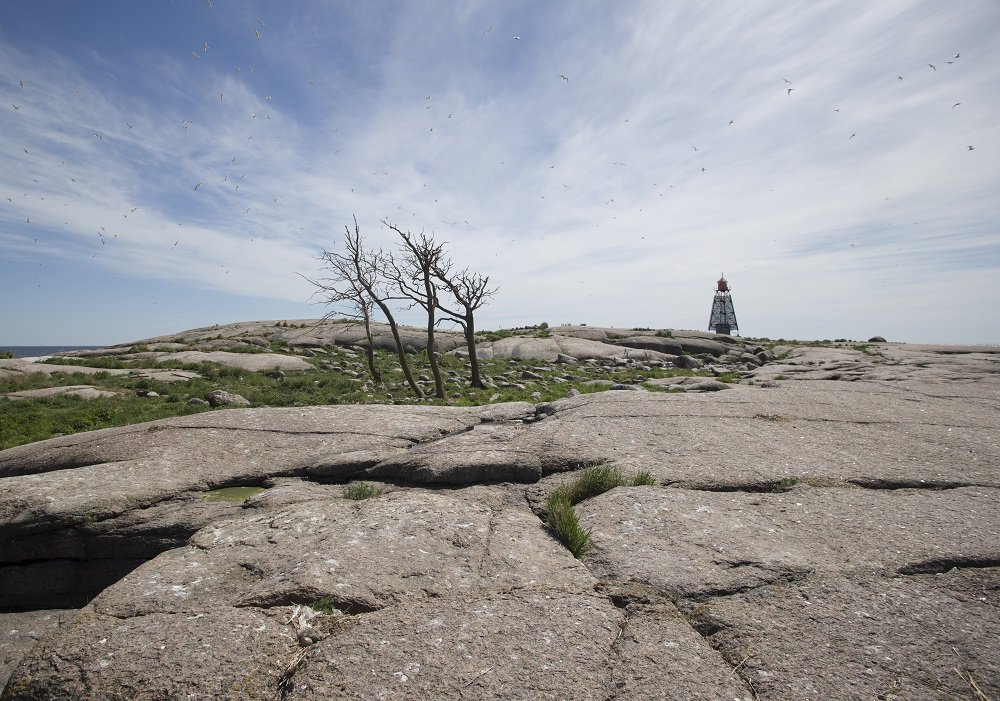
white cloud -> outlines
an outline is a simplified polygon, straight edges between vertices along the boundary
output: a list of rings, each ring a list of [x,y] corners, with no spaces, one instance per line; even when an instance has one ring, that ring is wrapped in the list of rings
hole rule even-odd
[[[492,275],[502,289],[479,325],[541,321],[702,328],[717,273],[730,274],[745,334],[842,336],[836,328],[875,326],[895,309],[901,335],[917,340],[996,340],[959,302],[1000,265],[996,231],[998,174],[1000,57],[990,35],[1000,13],[992,3],[971,1],[944,6],[930,2],[818,3],[766,7],[741,3],[578,3],[562,5],[456,3],[446,12],[420,5],[301,6],[268,14],[260,41],[253,36],[257,10],[216,5],[206,25],[189,33],[210,41],[199,60],[157,44],[95,45],[83,65],[57,42],[29,49],[14,42],[0,50],[4,99],[14,107],[4,112],[0,192],[12,198],[0,212],[0,249],[13,259],[32,261],[36,251],[108,270],[258,298],[302,302],[310,290],[294,273],[315,271],[314,253],[335,243],[354,213],[373,246],[392,245],[381,218],[447,240],[457,261]],[[925,305],[921,314],[901,313],[910,300]]]

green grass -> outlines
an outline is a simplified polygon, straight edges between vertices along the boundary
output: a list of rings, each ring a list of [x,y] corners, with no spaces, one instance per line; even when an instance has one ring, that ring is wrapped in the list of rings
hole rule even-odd
[[[344,498],[357,501],[376,497],[383,494],[383,489],[370,484],[362,482],[357,482],[346,485],[343,489],[342,494]]]
[[[173,383],[141,378],[133,374],[62,372],[50,374],[34,373],[0,379],[0,396],[10,392],[70,385],[89,385],[118,392],[118,396],[94,400],[62,397],[17,401],[0,398],[0,449],[77,432],[138,423],[204,411],[207,407],[187,407],[189,398],[204,398],[216,388],[244,396],[253,407],[318,406],[340,404],[426,404],[476,407],[494,402],[551,402],[565,397],[571,389],[583,394],[606,391],[607,386],[587,383],[598,378],[621,383],[640,383],[648,379],[698,375],[711,377],[711,372],[652,367],[642,372],[633,368],[588,364],[551,366],[540,361],[517,359],[481,359],[481,374],[495,385],[484,389],[469,388],[466,358],[442,353],[438,359],[446,380],[446,397],[417,399],[406,385],[394,353],[377,350],[377,363],[383,370],[384,384],[375,384],[367,377],[363,354],[332,351],[307,359],[313,369],[284,372],[284,379],[268,377],[265,372],[254,372],[212,363],[186,363],[168,358],[158,364],[150,360],[125,360],[119,357],[52,358],[54,364],[130,370],[153,368],[186,370],[198,373],[201,377]],[[414,375],[429,374],[426,352],[410,357]],[[540,380],[521,379],[521,372],[529,367],[542,376]],[[158,397],[137,397],[139,392],[157,392]],[[538,331],[537,327],[523,330],[527,335]]]
[[[573,507],[576,504],[620,486],[648,486],[657,484],[649,471],[641,471],[631,476],[626,476],[615,468],[608,465],[598,464],[584,470],[575,479],[556,488],[549,495],[546,505],[546,524],[552,534],[578,559],[583,559],[590,549],[590,529],[584,530]]]

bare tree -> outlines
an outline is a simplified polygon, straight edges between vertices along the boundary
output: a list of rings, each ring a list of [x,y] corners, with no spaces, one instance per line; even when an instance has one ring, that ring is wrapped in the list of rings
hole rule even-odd
[[[437,307],[445,316],[454,321],[461,327],[466,340],[471,369],[470,383],[472,387],[486,388],[481,378],[475,339],[475,329],[474,312],[486,303],[500,288],[489,288],[489,277],[476,273],[471,273],[467,268],[452,274],[452,263],[449,259],[439,262],[433,269],[434,277],[446,288],[457,303],[457,307],[453,309],[445,306],[439,297],[437,301]]]
[[[385,289],[380,276],[390,257],[381,251],[368,251],[364,249],[363,239],[355,216],[353,233],[347,226],[343,253],[324,251],[318,256],[324,263],[324,269],[332,274],[328,277],[316,279],[302,276],[316,287],[324,302],[343,311],[345,303],[348,317],[363,321],[367,342],[366,351],[370,373],[375,381],[381,381],[381,374],[375,363],[374,352],[374,342],[371,330],[371,314],[376,305],[386,319],[392,333],[401,367],[408,384],[417,397],[423,397],[423,392],[413,379],[401,340],[396,322],[388,303],[392,298]],[[323,319],[331,318],[337,311],[332,309]]]
[[[395,286],[402,296],[423,308],[427,315],[427,358],[435,382],[435,397],[445,398],[444,382],[438,362],[435,341],[436,315],[438,300],[434,271],[441,259],[443,246],[421,231],[418,237],[384,220],[383,224],[396,233],[401,239],[399,258],[387,257],[385,261],[384,274]]]

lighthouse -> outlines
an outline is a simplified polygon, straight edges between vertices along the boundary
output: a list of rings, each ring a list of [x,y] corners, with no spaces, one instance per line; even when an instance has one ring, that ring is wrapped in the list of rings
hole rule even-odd
[[[712,306],[708,330],[720,334],[729,335],[733,332],[738,332],[738,326],[728,283],[724,275],[718,280]]]

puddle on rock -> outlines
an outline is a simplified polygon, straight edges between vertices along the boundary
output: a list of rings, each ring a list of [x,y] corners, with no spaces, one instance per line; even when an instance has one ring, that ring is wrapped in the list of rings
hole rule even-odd
[[[240,503],[260,493],[266,489],[265,487],[255,486],[236,486],[204,491],[201,498],[206,501],[217,502],[222,501]]]

